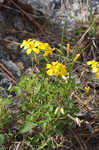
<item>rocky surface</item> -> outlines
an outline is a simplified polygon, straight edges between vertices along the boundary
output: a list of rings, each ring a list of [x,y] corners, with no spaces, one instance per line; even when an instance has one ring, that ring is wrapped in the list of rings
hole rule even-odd
[[[24,23],[22,19],[21,15],[17,14],[19,13],[12,12],[12,10],[4,8],[6,9],[0,9],[0,91],[2,91],[1,88],[8,88],[10,84],[15,84],[20,78],[22,74],[22,72],[24,68],[23,63],[21,59],[22,53],[21,55],[21,50],[19,46],[20,45],[19,40],[20,42],[20,35],[19,37],[17,33],[16,35],[16,32],[21,31],[24,29]],[[26,63],[26,57],[22,60]],[[24,39],[21,35],[21,42]],[[12,32],[14,29],[15,33],[13,32]],[[28,64],[27,62],[28,66],[30,63]],[[25,52],[24,55],[25,57]],[[28,61],[29,63],[29,60]]]
[[[0,3],[0,91],[2,91],[2,88],[7,88],[11,85],[9,84],[16,84],[20,79],[20,78],[24,72],[30,68],[30,67],[32,63],[32,55],[27,56],[25,51],[23,50],[25,49],[21,49],[20,46],[21,43],[24,39],[33,38],[34,29],[35,27],[26,17],[21,15],[20,10],[19,12],[17,8],[13,8],[16,7],[11,4],[13,3],[8,3],[9,1],[8,2],[2,5]],[[1,92],[0,94],[1,96]]]
[[[77,20],[80,20],[87,21],[90,14],[89,14],[88,10],[89,6],[92,10],[92,13],[95,14],[99,13],[99,0],[81,0],[69,0],[71,1],[65,0],[22,0],[18,0],[18,2],[24,4],[22,5],[26,5],[31,6],[32,10],[36,12],[38,11],[42,13],[51,23],[58,24],[60,27],[65,24],[64,23],[66,20],[67,25],[67,29],[69,30],[73,29],[77,27]]]

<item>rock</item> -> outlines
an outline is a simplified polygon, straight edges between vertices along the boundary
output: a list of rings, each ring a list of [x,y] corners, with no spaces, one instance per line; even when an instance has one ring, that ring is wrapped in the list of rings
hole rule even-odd
[[[4,0],[0,0],[1,5],[3,2],[4,4]]]
[[[18,43],[18,39],[17,39],[13,36],[7,36],[4,38],[5,46],[10,54],[12,53],[17,54],[19,53],[19,45],[21,44]]]
[[[2,45],[0,45],[0,60],[1,62],[4,58],[4,60],[9,60],[10,58],[6,51],[5,50],[4,46]]]
[[[52,3],[52,0],[44,0],[46,1],[42,0],[22,0],[24,1],[18,0],[18,2],[23,4],[24,5],[30,6],[29,5],[34,9],[32,10],[36,10],[39,11],[45,14],[45,11],[47,11]]]
[[[7,88],[10,86],[11,82],[4,77],[1,81],[0,79],[0,87],[8,89]]]
[[[19,30],[20,31],[24,30],[24,23],[22,19],[23,18],[19,16],[21,15],[16,15],[14,19],[14,25],[15,29]]]
[[[40,11],[48,20],[52,23],[58,24],[60,26],[64,25],[65,20],[66,21],[67,27],[69,30],[77,27],[77,24],[74,24],[78,21],[76,20],[80,20],[87,21],[88,19],[89,14],[88,7],[91,7],[92,9],[92,14],[99,13],[99,0],[87,0],[89,1],[83,0],[85,1],[77,0],[70,0],[72,1],[64,0],[22,0],[24,1],[18,0],[18,2],[23,4],[24,5],[29,5],[31,6],[33,11]]]
[[[6,25],[4,15],[3,17],[2,12],[0,12],[0,40],[2,40],[2,39],[5,34],[5,30],[3,30],[7,28],[7,26]]]
[[[21,57],[20,58],[25,67],[26,68],[30,66],[31,66],[32,62],[32,55],[30,55],[26,56],[28,55],[24,53],[26,52],[22,53],[21,52]]]
[[[14,80],[18,81],[21,76],[21,72],[18,66],[13,62],[11,60],[7,61],[2,59],[2,63],[5,68],[13,75],[14,79]],[[2,68],[2,66],[0,66],[1,70],[4,70],[2,71],[4,72],[1,71],[0,74],[0,87],[4,88],[8,88],[10,85],[11,84],[13,83],[12,80],[9,79],[13,77],[8,78],[7,75],[8,77],[8,72],[7,72],[3,69]]]
[[[19,68],[15,63],[10,60],[9,61],[3,60],[2,59],[2,64],[16,77],[20,77],[21,76],[21,72]]]
[[[23,63],[20,61],[16,63],[18,67],[19,67],[22,72],[24,68],[24,67]]]
[[[9,55],[5,50],[4,46],[0,45],[0,87],[4,88],[8,88],[9,86],[12,82],[9,78],[8,79],[6,74],[8,74],[6,70],[5,71],[5,67],[10,73],[11,71],[11,73],[15,78],[17,80],[20,78],[21,74],[20,68],[13,62],[9,56]]]

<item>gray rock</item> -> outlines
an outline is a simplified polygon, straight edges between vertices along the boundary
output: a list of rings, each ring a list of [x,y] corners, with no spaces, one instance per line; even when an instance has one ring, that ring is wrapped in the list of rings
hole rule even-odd
[[[10,60],[6,60],[2,59],[1,61],[3,66],[12,74],[16,81],[20,78],[21,74],[20,68],[13,62]],[[2,71],[0,73],[0,87],[4,88],[8,88],[12,82],[13,81],[9,79],[11,78],[7,78],[7,74],[8,75],[6,71],[5,72],[4,67],[3,69],[1,65],[0,67]]]
[[[1,81],[0,79],[0,87],[8,89],[7,88],[10,86],[11,82],[9,80],[4,77]],[[3,96],[3,95],[2,94],[2,96]]]
[[[26,54],[22,54],[20,58],[25,67],[26,68],[30,66],[31,66],[32,62],[32,56],[30,55],[27,56]]]
[[[4,64],[4,67],[5,65],[7,69],[11,72],[12,72],[12,74],[16,77],[20,77],[21,76],[21,72],[19,68],[15,63],[10,60],[9,61],[3,60],[2,59],[2,63]]]
[[[14,19],[14,26],[17,30],[21,31],[24,30],[24,23],[22,19],[23,18],[18,15],[16,15]]]
[[[67,25],[67,29],[72,29],[78,26],[74,23],[77,22],[77,20],[81,20],[86,21],[88,20],[88,16],[90,15],[88,11],[88,7],[92,8],[92,13],[99,13],[99,0],[81,0],[22,0],[24,1],[18,0],[19,3],[23,3],[25,5],[30,5],[32,7],[33,11],[40,11],[51,23],[60,24],[60,27],[66,20]]]
[[[17,39],[13,36],[7,36],[4,38],[5,44],[5,46],[9,52],[10,53],[12,53],[17,54],[19,51],[19,45],[21,44],[18,43],[18,39]]]
[[[7,60],[11,59],[10,58],[5,49],[3,45],[0,45],[0,59],[2,62],[2,59]]]

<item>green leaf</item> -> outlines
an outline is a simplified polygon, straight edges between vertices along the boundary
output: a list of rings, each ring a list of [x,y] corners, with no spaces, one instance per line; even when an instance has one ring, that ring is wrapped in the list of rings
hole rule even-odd
[[[22,91],[23,90],[19,87],[15,87],[15,91],[17,95],[21,95]]]
[[[71,109],[72,109],[73,105],[73,103],[71,101],[68,105],[68,108]]]
[[[0,98],[0,104],[2,104],[3,100],[3,98]]]
[[[47,122],[43,122],[42,127],[42,128],[46,128],[47,124]]]
[[[21,130],[20,129],[20,133],[25,133],[31,130],[35,125],[34,126],[33,122],[26,122],[23,126]]]
[[[6,99],[6,102],[4,102],[8,105],[12,103],[10,99]]]
[[[35,95],[39,93],[40,92],[41,84],[42,83],[38,83],[38,84],[34,89],[34,93]]]
[[[2,134],[0,134],[0,147],[4,142],[4,135]]]
[[[47,146],[47,144],[45,140],[44,143],[43,141],[41,146],[39,146],[38,150],[40,150],[44,149],[45,146]]]
[[[0,147],[0,150],[4,150],[5,149],[2,145],[2,147]]]
[[[59,136],[63,135],[62,134],[62,131],[60,130],[56,130],[56,134]]]

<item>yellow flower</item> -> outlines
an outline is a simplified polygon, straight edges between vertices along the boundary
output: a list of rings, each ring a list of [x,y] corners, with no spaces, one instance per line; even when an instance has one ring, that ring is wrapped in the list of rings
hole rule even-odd
[[[46,47],[48,48],[44,50],[43,48],[44,53],[43,56],[48,56],[49,54],[52,55],[52,54],[55,49],[50,47]]]
[[[49,44],[48,43],[44,43],[42,41],[39,48],[43,50],[49,50],[47,49],[51,48]]]
[[[31,54],[27,52],[30,51],[28,52],[33,52],[31,51],[35,52],[37,54],[40,52],[38,48],[36,48],[35,44],[32,43],[34,42],[30,42],[28,45],[26,52],[27,54]]]
[[[97,79],[99,79],[99,69],[98,67],[96,74]]]
[[[97,62],[94,60],[90,61],[89,62],[88,60],[87,65],[91,65],[93,67],[99,67],[99,62]]]
[[[69,55],[70,51],[70,44],[68,42],[67,47],[67,55]]]
[[[23,40],[22,45],[21,43],[20,48],[23,48],[24,46],[24,50],[25,49],[27,54],[30,54],[32,51],[36,53],[37,54],[41,53],[40,52],[40,50],[44,52],[43,56],[45,57],[49,55],[49,54],[52,55],[52,53],[55,49],[56,48],[51,48],[51,47],[48,43],[44,43],[37,40],[27,39],[29,40]]]
[[[33,50],[37,55],[38,53],[39,55],[40,51],[39,49],[34,47]]]
[[[53,67],[54,66],[58,64],[59,64],[57,60],[56,62],[52,62]]]
[[[35,46],[36,47],[40,48],[41,42],[37,40],[38,41],[34,40],[33,39]]]
[[[31,49],[27,49],[26,54],[27,52],[27,55],[31,54],[32,50]]]
[[[97,74],[96,75],[97,79],[99,79],[99,62],[97,62],[94,60],[90,61],[89,62],[88,60],[87,65],[91,65],[92,71],[92,72]]]
[[[67,74],[67,72],[65,66],[62,64],[58,63],[56,67],[61,77],[62,76]]]
[[[76,62],[79,57],[80,57],[80,54],[77,54],[74,59],[73,62]]]
[[[42,49],[40,50],[44,51],[43,57],[44,55],[45,57],[49,55],[49,54],[52,55],[52,53],[55,49],[56,48],[51,48],[51,46],[47,43],[40,42],[39,49]]]
[[[47,64],[46,68],[49,69],[47,72],[48,75],[51,76],[52,76],[54,72],[56,76],[57,73],[58,75],[57,71],[56,66],[58,62],[52,62],[52,66],[51,64]]]
[[[90,87],[85,87],[86,92],[88,93],[90,89]]]
[[[58,75],[62,77],[62,76],[66,76],[67,75],[67,71],[65,66],[57,61],[56,62],[52,62],[52,64],[47,64],[46,68],[48,69],[47,72],[48,75],[51,76],[53,75],[58,76]]]
[[[95,62],[95,63],[91,65],[92,71],[94,73],[98,72],[99,68],[99,66],[98,62]]]
[[[29,44],[32,39],[28,39],[28,41],[24,40],[23,41],[21,45],[20,44],[20,48],[23,48],[24,46],[24,49],[27,49]]]
[[[52,68],[51,67],[51,64],[47,64],[46,67],[48,69]]]
[[[93,60],[92,61],[88,61],[87,64],[88,65],[96,64],[94,63],[97,61]]]
[[[22,44],[20,45],[21,49],[23,46],[25,50],[26,48],[26,53],[29,54],[33,51],[37,54],[40,52],[38,48],[36,47],[40,44],[39,41],[31,40],[33,39],[29,39],[26,41],[27,40],[23,40]]]
[[[53,50],[51,49],[47,50],[44,50],[44,52],[43,56],[45,56],[45,57],[49,55],[49,54],[52,55]]]
[[[99,70],[96,74],[97,79],[99,79]]]
[[[47,72],[48,75],[51,76],[52,76],[53,72],[52,68],[51,70],[50,68]]]
[[[92,66],[92,72],[94,73],[98,72],[98,68],[96,66]]]

